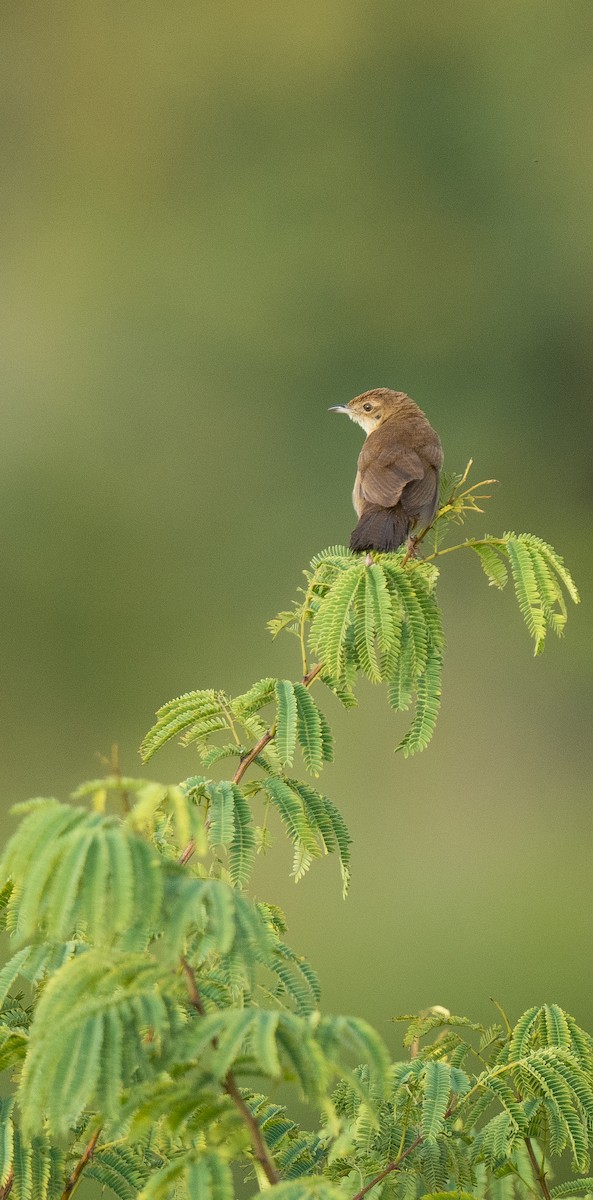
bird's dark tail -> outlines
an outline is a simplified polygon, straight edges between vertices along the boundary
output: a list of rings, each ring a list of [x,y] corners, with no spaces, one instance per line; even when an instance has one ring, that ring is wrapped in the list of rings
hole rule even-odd
[[[400,504],[392,508],[383,508],[370,506],[364,511],[351,535],[349,546],[351,550],[356,552],[374,550],[385,552],[394,551],[404,543],[408,536],[411,522],[404,512]]]

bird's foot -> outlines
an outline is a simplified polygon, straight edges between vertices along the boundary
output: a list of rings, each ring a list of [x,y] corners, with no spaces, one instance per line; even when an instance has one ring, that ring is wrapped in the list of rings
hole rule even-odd
[[[366,553],[365,562],[365,566],[368,567],[372,566],[374,564],[374,560],[370,551]]]
[[[411,558],[416,557],[416,548],[419,538],[411,536],[407,538],[406,547],[406,552],[402,561],[402,566],[406,564]]]

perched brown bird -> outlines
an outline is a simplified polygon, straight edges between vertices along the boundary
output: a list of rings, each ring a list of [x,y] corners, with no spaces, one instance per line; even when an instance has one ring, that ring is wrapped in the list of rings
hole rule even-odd
[[[350,549],[354,551],[393,551],[405,542],[414,526],[426,527],[433,519],[438,503],[439,475],[443,460],[443,452],[439,438],[422,411],[405,393],[379,387],[353,398],[346,406],[335,406],[330,410],[345,413],[365,430],[367,438],[358,459],[358,469],[353,492],[353,505],[360,519],[350,538]]]

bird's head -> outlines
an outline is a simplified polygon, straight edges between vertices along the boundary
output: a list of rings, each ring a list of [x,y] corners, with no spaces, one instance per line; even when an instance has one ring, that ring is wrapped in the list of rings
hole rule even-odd
[[[344,413],[363,428],[368,436],[374,430],[380,427],[383,422],[396,411],[405,393],[397,392],[387,388],[381,388],[368,391],[355,397],[346,405],[334,406],[329,410]]]

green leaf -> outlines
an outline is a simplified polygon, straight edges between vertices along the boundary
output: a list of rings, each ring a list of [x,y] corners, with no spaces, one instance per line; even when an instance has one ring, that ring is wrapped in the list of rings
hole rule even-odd
[[[271,1200],[344,1200],[344,1195],[340,1188],[322,1177],[316,1176],[302,1176],[295,1180],[279,1183],[267,1191]],[[258,1200],[258,1193],[252,1200]]]
[[[232,783],[225,780],[209,786],[210,802],[208,832],[210,842],[212,846],[224,845],[229,846],[233,841],[235,833],[235,795]]]
[[[233,1180],[229,1164],[216,1150],[206,1151],[198,1147],[185,1153],[177,1154],[168,1164],[152,1176],[138,1196],[138,1200],[171,1200],[172,1195],[181,1200],[233,1200],[234,1194]]]
[[[169,741],[180,734],[203,728],[205,733],[212,731],[209,723],[214,722],[213,728],[225,728],[227,722],[217,693],[212,689],[190,692],[168,702],[157,711],[157,721],[146,735],[140,747],[140,755],[143,762],[147,763],[157,751]]]
[[[416,679],[422,672],[426,664],[428,641],[426,618],[411,577],[412,573],[396,562],[391,562],[385,566],[389,589],[396,607],[401,610],[409,635],[409,652],[412,679]]]
[[[365,568],[364,563],[355,561],[340,573],[327,591],[311,624],[310,637],[311,643],[318,652],[324,664],[325,672],[339,682],[344,678],[346,646],[347,636],[353,620],[353,608],[355,599],[363,578]]]
[[[241,720],[260,711],[264,707],[272,701],[274,697],[277,680],[273,678],[267,677],[252,685],[248,691],[234,698],[231,702],[231,709],[234,716]]]
[[[552,547],[536,536],[531,534],[522,534],[521,539],[524,543],[544,557],[550,566],[561,580],[574,603],[580,603],[580,597],[573,579],[561,558]]]
[[[417,683],[416,701],[414,717],[410,728],[397,749],[402,751],[405,758],[426,748],[432,737],[440,709],[442,657],[440,650],[430,643],[425,667]]]
[[[252,821],[251,809],[238,785],[233,785],[234,801],[234,836],[229,848],[229,864],[232,883],[237,887],[242,888],[249,880],[254,861],[256,845],[256,839]]]
[[[543,649],[547,630],[545,615],[529,550],[520,539],[511,534],[507,536],[506,546],[510,561],[517,600],[529,632],[535,643],[535,655],[539,654]]]
[[[442,1131],[450,1097],[450,1067],[444,1061],[431,1061],[426,1064],[424,1075],[424,1090],[422,1104],[422,1133],[425,1140],[436,1140],[437,1135]]]
[[[21,972],[21,968],[25,965],[31,954],[31,947],[26,946],[13,955],[6,964],[0,973],[0,1007],[3,1006],[6,999],[14,983]]]
[[[542,1011],[544,1022],[547,1044],[550,1046],[557,1046],[567,1050],[571,1050],[571,1039],[569,1026],[563,1011],[559,1006],[555,1005],[544,1005]]]
[[[408,628],[405,624],[401,631],[401,639],[400,652],[395,664],[395,670],[389,682],[388,691],[389,705],[397,711],[405,711],[409,709],[412,700],[415,684],[415,679],[413,667],[413,642]]]
[[[149,1178],[149,1169],[139,1154],[124,1144],[104,1148],[99,1146],[89,1163],[85,1168],[84,1176],[95,1180],[112,1191],[119,1200],[136,1200],[139,1191]]]
[[[551,1194],[552,1200],[559,1200],[560,1197],[571,1196],[574,1194],[582,1192],[593,1192],[593,1177],[588,1176],[565,1181],[551,1189]]]
[[[290,838],[295,843],[301,843],[313,857],[318,857],[321,852],[314,833],[309,823],[302,800],[288,785],[282,778],[272,776],[262,780],[262,786],[280,815]]]
[[[355,609],[355,641],[358,660],[361,669],[372,682],[380,682],[382,678],[382,671],[379,661],[378,646],[376,638],[377,626],[377,601],[378,591],[375,585],[376,576],[372,574],[374,568],[368,567],[363,575],[357,598]],[[386,630],[381,627],[382,635]],[[386,600],[389,604],[389,595]]]
[[[310,825],[319,832],[326,852],[331,853],[338,849],[345,894],[347,892],[350,878],[351,857],[350,852],[351,838],[347,827],[339,810],[326,796],[322,795],[307,783],[290,778],[287,783],[300,797],[303,802]]]
[[[293,761],[297,732],[297,704],[295,696],[295,688],[290,680],[277,680],[276,685],[276,691],[277,705],[275,742],[280,761],[284,765],[291,765]]]
[[[297,724],[297,734],[299,743],[305,763],[312,774],[318,775],[322,768],[325,757],[324,748],[324,730],[321,714],[315,701],[306,687],[300,683],[295,683],[294,688],[298,713]],[[326,746],[328,741],[326,732]]]
[[[161,858],[152,847],[118,818],[58,804],[53,800],[29,812],[6,847],[2,866],[16,884],[8,905],[10,925],[22,940],[42,935],[61,941],[73,936],[82,928],[96,944],[107,945],[117,942],[130,948],[143,948],[159,916],[162,899]]]
[[[500,555],[500,551],[492,544],[485,540],[481,542],[470,542],[471,547],[479,557],[481,565],[491,585],[502,591],[508,580],[508,572],[505,564]]]
[[[158,1042],[142,1043],[138,1035],[139,1002],[145,1001],[142,1023],[152,1028],[154,1038],[167,1031],[175,1018],[161,991],[162,968],[142,955],[109,955],[97,950],[90,951],[69,961],[48,981],[39,1000],[30,1032],[30,1041],[21,1083],[20,1100],[25,1132],[42,1132],[46,1118],[49,1131],[59,1135],[66,1132],[84,1109],[94,1104],[106,1115],[114,1114],[114,1102],[132,1076],[147,1076]]]
[[[14,1097],[0,1098],[0,1186],[4,1187],[9,1177],[13,1162],[14,1140],[14,1129],[11,1114],[14,1101]]]

